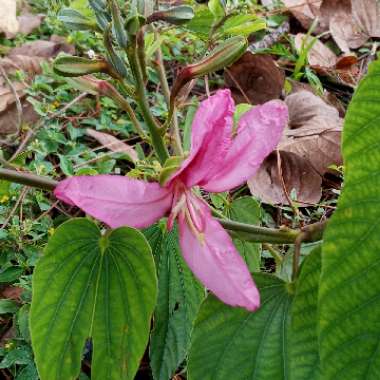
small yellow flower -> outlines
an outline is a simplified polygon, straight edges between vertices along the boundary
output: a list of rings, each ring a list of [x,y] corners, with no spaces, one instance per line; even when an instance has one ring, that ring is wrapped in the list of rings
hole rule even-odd
[[[14,344],[13,342],[8,342],[10,343],[7,343],[4,345],[5,349],[9,350],[13,348]]]
[[[48,235],[51,236],[54,234],[55,230],[56,229],[52,227],[48,229]]]
[[[54,108],[58,108],[59,107],[61,103],[60,102],[56,100],[56,102],[55,100],[52,104]]]

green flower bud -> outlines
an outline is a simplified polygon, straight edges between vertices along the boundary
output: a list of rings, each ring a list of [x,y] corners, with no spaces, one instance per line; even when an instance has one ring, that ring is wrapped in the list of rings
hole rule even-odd
[[[163,11],[159,11],[155,12],[148,18],[147,23],[151,23],[157,21],[164,21],[176,25],[180,25],[190,21],[194,17],[194,13],[193,8],[189,6],[184,5],[182,6],[173,7]]]

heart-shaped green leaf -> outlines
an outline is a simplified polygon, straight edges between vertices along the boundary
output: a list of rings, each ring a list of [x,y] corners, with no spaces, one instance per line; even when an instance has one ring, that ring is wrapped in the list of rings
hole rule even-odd
[[[318,315],[317,311],[318,301],[318,293],[321,270],[321,247],[318,246],[307,256],[302,265],[301,271],[298,280],[294,300],[292,304],[291,311],[290,346],[290,362],[291,380],[318,380],[320,375],[319,364],[319,351],[317,330],[318,322]]]
[[[154,315],[154,326],[151,336],[150,352],[151,364],[154,380],[167,380],[173,376],[174,372],[185,358],[189,344],[192,327],[201,302],[204,298],[205,294],[203,287],[197,282],[182,258],[179,246],[177,227],[168,233],[163,232],[158,226],[154,226],[146,232],[152,247],[157,264],[158,278],[158,301]]]
[[[253,313],[240,308],[232,308],[222,303],[213,296],[209,296],[202,305],[196,321],[193,333],[189,359],[188,380],[245,380],[249,379],[260,380],[274,380],[289,379],[289,351],[288,340],[290,320],[290,309],[292,297],[287,289],[288,285],[284,282],[271,275],[257,274],[255,278],[260,290],[262,304],[259,310]]]
[[[75,380],[79,374],[83,350],[87,338],[92,338],[93,347],[92,364],[92,380],[133,380],[148,341],[151,316],[155,305],[157,282],[153,259],[149,245],[142,234],[136,230],[125,227],[114,230],[102,236],[96,225],[87,219],[74,219],[60,226],[50,240],[44,255],[37,265],[33,279],[33,299],[30,316],[32,342],[38,369],[41,380]]]
[[[321,365],[324,380],[380,380],[380,261],[379,257],[380,243],[380,226],[379,222],[380,208],[380,152],[379,148],[380,132],[379,126],[380,114],[380,61],[370,65],[369,73],[359,86],[349,107],[344,126],[343,141],[343,154],[345,165],[345,184],[335,213],[329,223],[324,239],[322,254],[322,273],[319,298],[320,343]]]

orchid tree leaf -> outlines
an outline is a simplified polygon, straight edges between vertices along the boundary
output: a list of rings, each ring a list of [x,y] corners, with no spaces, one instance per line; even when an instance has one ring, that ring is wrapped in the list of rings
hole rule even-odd
[[[289,337],[290,344],[290,380],[316,380],[320,378],[318,336],[317,332],[318,320],[318,314],[317,310],[318,302],[318,293],[321,270],[321,246],[319,245],[306,257],[302,265],[296,288],[294,300],[291,309],[291,321]]]
[[[288,290],[288,285],[274,276],[265,274],[255,274],[255,280],[260,290],[262,304],[259,310],[253,313],[241,308],[233,308],[224,304],[211,295],[206,300],[202,305],[195,324],[191,344],[188,368],[188,380],[244,380],[251,379],[258,380],[289,379],[290,372],[289,365],[289,342],[290,310],[293,297]]]
[[[169,380],[186,357],[188,349],[192,327],[200,305],[205,296],[205,292],[186,265],[180,251],[178,239],[178,231],[176,227],[170,232],[166,232],[158,226],[153,226],[147,233],[156,261],[158,280],[158,302],[154,314],[154,327],[151,335],[150,356],[154,380]]]
[[[379,221],[380,209],[380,152],[378,148],[380,136],[379,122],[380,116],[380,61],[371,64],[368,74],[360,84],[348,109],[345,121],[343,136],[343,156],[345,164],[345,184],[337,208],[325,232],[322,253],[322,272],[319,296],[319,336],[322,374],[324,380],[376,380],[380,378],[380,262],[379,258],[380,242],[380,225]]]
[[[38,370],[41,380],[74,380],[79,376],[83,349],[87,339],[91,337],[93,346],[92,361],[92,380],[133,380],[149,338],[150,322],[156,300],[156,291],[157,283],[154,262],[149,245],[143,235],[135,229],[125,227],[114,230],[102,235],[96,225],[87,219],[79,218],[65,223],[59,227],[51,238],[43,256],[38,263],[33,278],[33,294],[30,318],[32,343]]]

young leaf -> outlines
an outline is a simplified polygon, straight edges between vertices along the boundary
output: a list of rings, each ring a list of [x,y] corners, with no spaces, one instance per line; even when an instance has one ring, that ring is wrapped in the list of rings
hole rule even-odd
[[[81,218],[72,220],[60,226],[50,240],[44,255],[37,265],[33,279],[33,299],[30,316],[32,343],[41,380],[64,380],[75,379],[79,374],[83,349],[87,338],[91,337],[93,344],[92,367],[92,380],[107,380],[133,379],[138,368],[140,360],[145,350],[149,335],[151,315],[156,302],[156,275],[150,248],[145,239],[138,231],[125,227],[114,230],[102,236],[96,225],[89,220]]]
[[[154,316],[155,325],[151,335],[150,356],[154,380],[167,380],[173,376],[174,372],[185,358],[189,344],[192,327],[201,302],[204,297],[204,290],[195,279],[182,258],[179,246],[177,227],[168,233],[163,233],[159,227],[155,226],[149,230],[150,240],[157,264],[158,278],[158,301]]]
[[[288,333],[290,321],[290,307],[292,299],[286,288],[286,283],[271,275],[258,274],[254,277],[260,289],[262,304],[259,310],[253,313],[240,308],[232,308],[222,303],[210,295],[202,305],[195,324],[190,351],[188,380],[244,380],[251,379],[258,380],[289,379],[289,369],[288,358],[289,354],[288,339]]]
[[[378,121],[380,117],[380,61],[371,64],[367,77],[360,84],[349,107],[343,131],[343,156],[345,164],[345,184],[336,211],[331,220],[325,233],[322,254],[322,273],[319,297],[319,318],[321,366],[324,380],[374,380],[380,378],[380,267],[379,254],[380,242],[379,238],[380,230],[379,218],[380,212],[380,152],[378,148],[380,136]]]
[[[290,346],[290,362],[291,380],[318,380],[320,375],[319,364],[319,358],[317,328],[318,321],[317,316],[318,290],[321,271],[321,247],[318,246],[308,255],[302,265],[301,270],[297,284],[295,296],[291,309]]]

